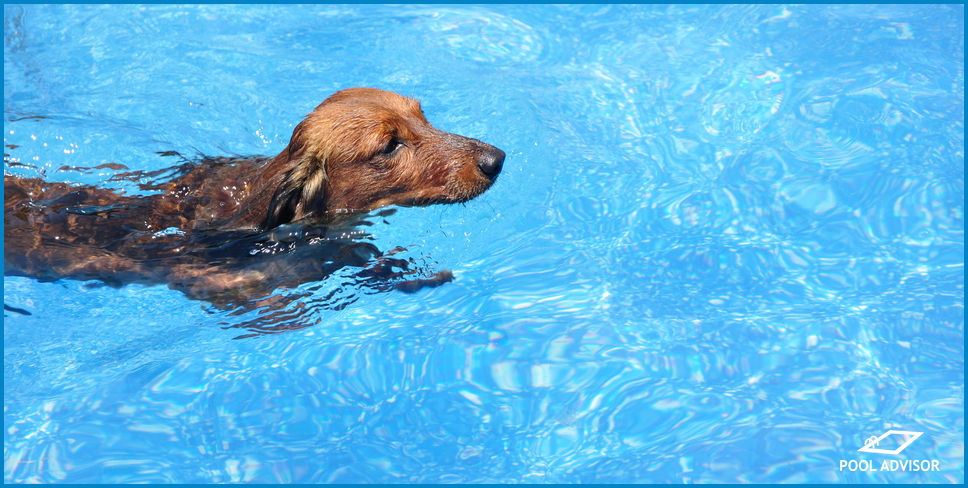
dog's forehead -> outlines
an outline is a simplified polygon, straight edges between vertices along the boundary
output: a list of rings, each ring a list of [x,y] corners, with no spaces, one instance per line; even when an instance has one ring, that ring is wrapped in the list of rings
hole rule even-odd
[[[401,115],[422,117],[422,112],[420,104],[417,100],[391,92],[373,88],[350,88],[334,93],[315,109],[322,110],[331,105],[339,106],[359,110],[367,110],[376,112],[387,111]]]

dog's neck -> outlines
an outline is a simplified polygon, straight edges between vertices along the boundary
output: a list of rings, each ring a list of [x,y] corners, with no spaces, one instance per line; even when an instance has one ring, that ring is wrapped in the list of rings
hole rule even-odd
[[[239,204],[234,214],[226,221],[220,224],[220,226],[237,229],[250,228],[264,228],[267,217],[267,210],[274,197],[276,189],[280,188],[288,170],[288,158],[285,151],[278,155],[263,162],[251,170],[253,175],[247,183],[248,191]]]

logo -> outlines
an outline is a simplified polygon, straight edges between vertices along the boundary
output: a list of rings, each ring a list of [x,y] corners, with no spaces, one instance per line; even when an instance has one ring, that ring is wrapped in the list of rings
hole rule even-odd
[[[892,458],[881,461],[874,461],[866,459],[841,459],[839,464],[840,472],[876,472],[880,471],[897,472],[940,471],[940,460],[932,459],[896,459]],[[916,440],[924,434],[920,432],[897,430],[892,429],[879,436],[871,436],[866,439],[858,452],[897,456],[906,449]]]
[[[870,453],[898,455],[924,433],[920,432],[894,430],[890,430],[878,437],[872,436],[866,440],[863,447],[857,450],[860,452],[866,452]],[[876,447],[885,439],[894,435],[899,435],[903,437],[902,443],[892,450],[883,449]]]

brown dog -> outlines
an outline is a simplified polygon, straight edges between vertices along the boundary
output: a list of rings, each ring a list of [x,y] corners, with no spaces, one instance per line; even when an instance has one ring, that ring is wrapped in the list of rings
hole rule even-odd
[[[321,279],[343,266],[368,266],[357,276],[386,283],[408,273],[407,263],[387,258],[374,261],[381,253],[355,230],[361,214],[386,206],[418,206],[469,201],[489,188],[503,167],[505,152],[480,141],[437,130],[426,120],[417,101],[374,88],[353,88],[334,93],[296,126],[288,146],[272,159],[210,158],[172,168],[175,177],[160,183],[140,185],[155,194],[129,197],[113,190],[4,176],[5,273],[49,280],[64,278],[100,280],[115,287],[127,283],[165,283],[193,298],[206,300],[219,306],[239,306],[283,288]],[[443,272],[430,279],[395,283],[397,288],[409,290],[450,280],[450,273]],[[129,173],[128,178],[155,177],[159,173]]]

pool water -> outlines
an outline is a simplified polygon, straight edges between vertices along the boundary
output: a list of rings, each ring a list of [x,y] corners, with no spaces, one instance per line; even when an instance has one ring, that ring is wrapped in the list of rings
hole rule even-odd
[[[160,482],[504,482],[801,483],[964,482],[964,7],[955,5],[541,6],[4,6],[4,174],[136,190],[114,180],[110,162],[135,170],[158,170],[200,155],[274,155],[284,147],[295,124],[330,93],[351,86],[375,86],[420,99],[428,119],[441,129],[484,140],[507,151],[505,169],[493,188],[468,204],[400,209],[367,229],[380,249],[399,247],[426,270],[453,270],[454,282],[413,294],[344,292],[348,306],[331,307],[321,298],[341,284],[333,279],[301,286],[309,328],[243,339],[232,326],[259,316],[231,314],[161,286],[108,287],[92,282],[4,277],[4,482]],[[894,430],[922,432],[900,455],[858,452],[868,439]],[[936,460],[937,470],[879,470],[886,460]],[[870,462],[876,470],[849,469]]]

